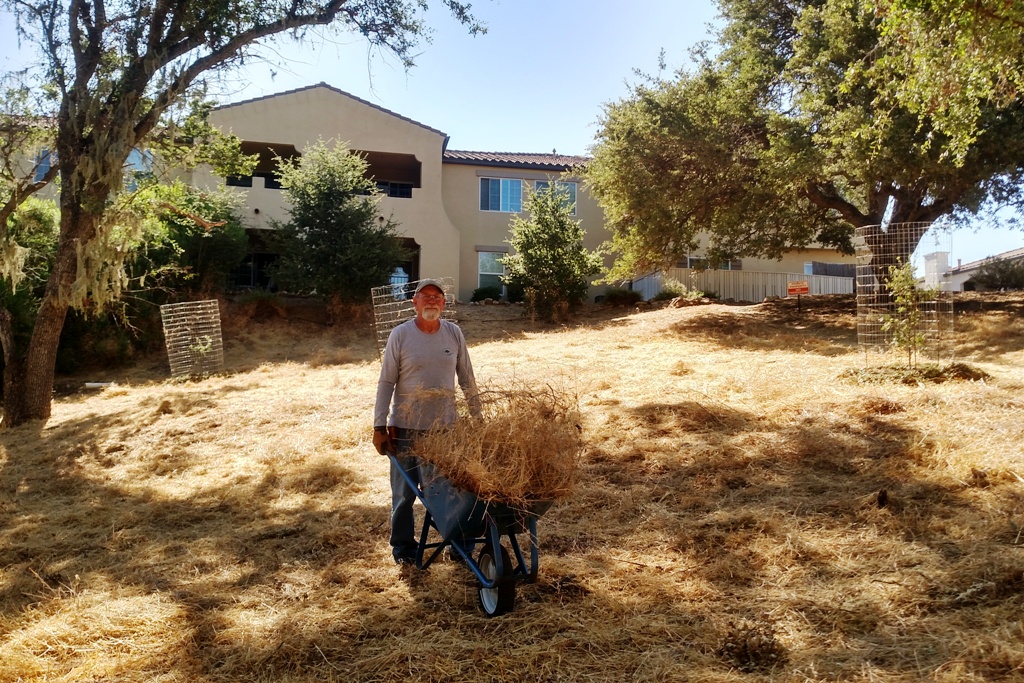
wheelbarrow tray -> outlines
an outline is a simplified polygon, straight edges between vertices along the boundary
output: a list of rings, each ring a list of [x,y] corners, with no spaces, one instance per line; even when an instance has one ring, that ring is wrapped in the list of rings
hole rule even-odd
[[[430,512],[436,529],[445,541],[474,539],[483,535],[487,529],[488,519],[496,526],[499,533],[503,535],[523,533],[529,530],[531,516],[534,520],[549,510],[553,502],[549,500],[530,501],[517,507],[501,501],[482,501],[473,493],[457,487],[432,464],[421,462],[419,467],[424,507]]]

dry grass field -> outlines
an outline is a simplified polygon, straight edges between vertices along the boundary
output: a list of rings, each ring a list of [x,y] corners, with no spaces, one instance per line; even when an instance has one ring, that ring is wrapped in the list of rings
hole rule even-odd
[[[1024,681],[1024,311],[1022,301],[998,296],[959,302],[956,359],[988,374],[985,380],[912,384],[851,379],[868,360],[857,351],[851,302],[831,299],[750,306],[712,305],[640,312],[590,308],[564,326],[531,324],[513,307],[459,307],[479,382],[561,382],[579,394],[586,442],[577,491],[540,519],[541,566],[538,583],[520,586],[514,612],[487,620],[476,606],[476,584],[466,569],[443,562],[424,572],[398,570],[389,556],[387,463],[370,445],[371,411],[379,367],[368,323],[342,330],[296,319],[225,319],[226,372],[203,381],[171,382],[162,356],[124,371],[96,372],[63,382],[50,420],[0,432],[0,681]],[[84,380],[116,382],[102,391],[81,389]]]

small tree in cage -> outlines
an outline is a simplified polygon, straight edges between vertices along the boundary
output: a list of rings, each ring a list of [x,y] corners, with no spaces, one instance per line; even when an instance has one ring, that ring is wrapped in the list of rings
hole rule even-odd
[[[892,347],[906,353],[908,367],[916,367],[919,353],[927,339],[922,323],[923,319],[921,303],[935,299],[936,290],[918,287],[912,263],[906,262],[899,265],[889,266],[887,286],[893,298],[895,310],[883,316],[882,330],[891,335],[890,342]]]

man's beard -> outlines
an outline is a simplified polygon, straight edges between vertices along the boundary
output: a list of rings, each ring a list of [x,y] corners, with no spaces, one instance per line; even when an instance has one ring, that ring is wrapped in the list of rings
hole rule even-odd
[[[432,322],[436,321],[441,318],[441,313],[440,309],[432,308],[424,308],[421,312],[421,316],[425,321]]]

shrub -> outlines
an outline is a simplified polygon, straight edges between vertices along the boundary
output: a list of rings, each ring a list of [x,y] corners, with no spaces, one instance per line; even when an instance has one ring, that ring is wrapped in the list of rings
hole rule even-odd
[[[888,270],[888,279],[887,286],[891,293],[895,304],[895,313],[884,315],[882,329],[891,335],[890,343],[892,347],[907,354],[907,367],[913,368],[917,366],[917,358],[926,341],[926,336],[922,330],[923,315],[920,304],[935,299],[936,289],[918,288],[912,263],[906,262],[899,266],[890,266]]]
[[[342,304],[368,302],[371,288],[386,284],[394,270],[407,256],[397,233],[397,224],[379,215],[375,182],[366,175],[368,163],[341,144],[330,147],[321,141],[303,151],[301,159],[281,161],[279,176],[288,204],[289,221],[275,224],[274,240],[281,256],[272,274],[280,286],[296,291],[315,289],[335,308]]]
[[[614,306],[628,306],[637,304],[643,299],[642,292],[615,287],[608,287],[605,292],[605,302]]]
[[[248,247],[248,240],[242,223],[238,195],[222,191],[212,193],[187,186],[176,180],[172,185],[155,185],[147,191],[153,196],[156,222],[146,236],[147,248],[129,267],[130,274],[146,286],[160,288],[173,299],[194,294],[209,296],[224,289],[228,275],[236,270],[245,257]],[[152,296],[153,303],[161,304],[166,297]]]
[[[508,302],[513,303],[521,303],[525,301],[525,291],[523,286],[514,283],[506,285],[506,293],[505,297]]]
[[[687,300],[692,300],[701,298],[706,295],[699,290],[693,289],[688,289],[687,286],[678,280],[671,278],[664,280],[661,290],[650,301],[660,301],[669,300],[681,297]]]
[[[585,249],[583,245],[584,232],[579,221],[573,220],[567,192],[556,183],[552,182],[545,188],[530,195],[526,207],[530,214],[529,222],[518,216],[513,217],[510,226],[511,238],[509,242],[516,252],[501,259],[506,269],[505,284],[522,286],[527,304],[532,314],[552,319],[572,310],[586,298],[589,277],[601,271],[601,257]]]
[[[1019,290],[1024,289],[1024,260],[1013,260],[993,258],[985,261],[973,278],[975,283],[988,290]]]
[[[501,298],[501,289],[496,286],[486,286],[475,289],[471,297],[471,302],[478,302],[487,299],[497,300]]]

